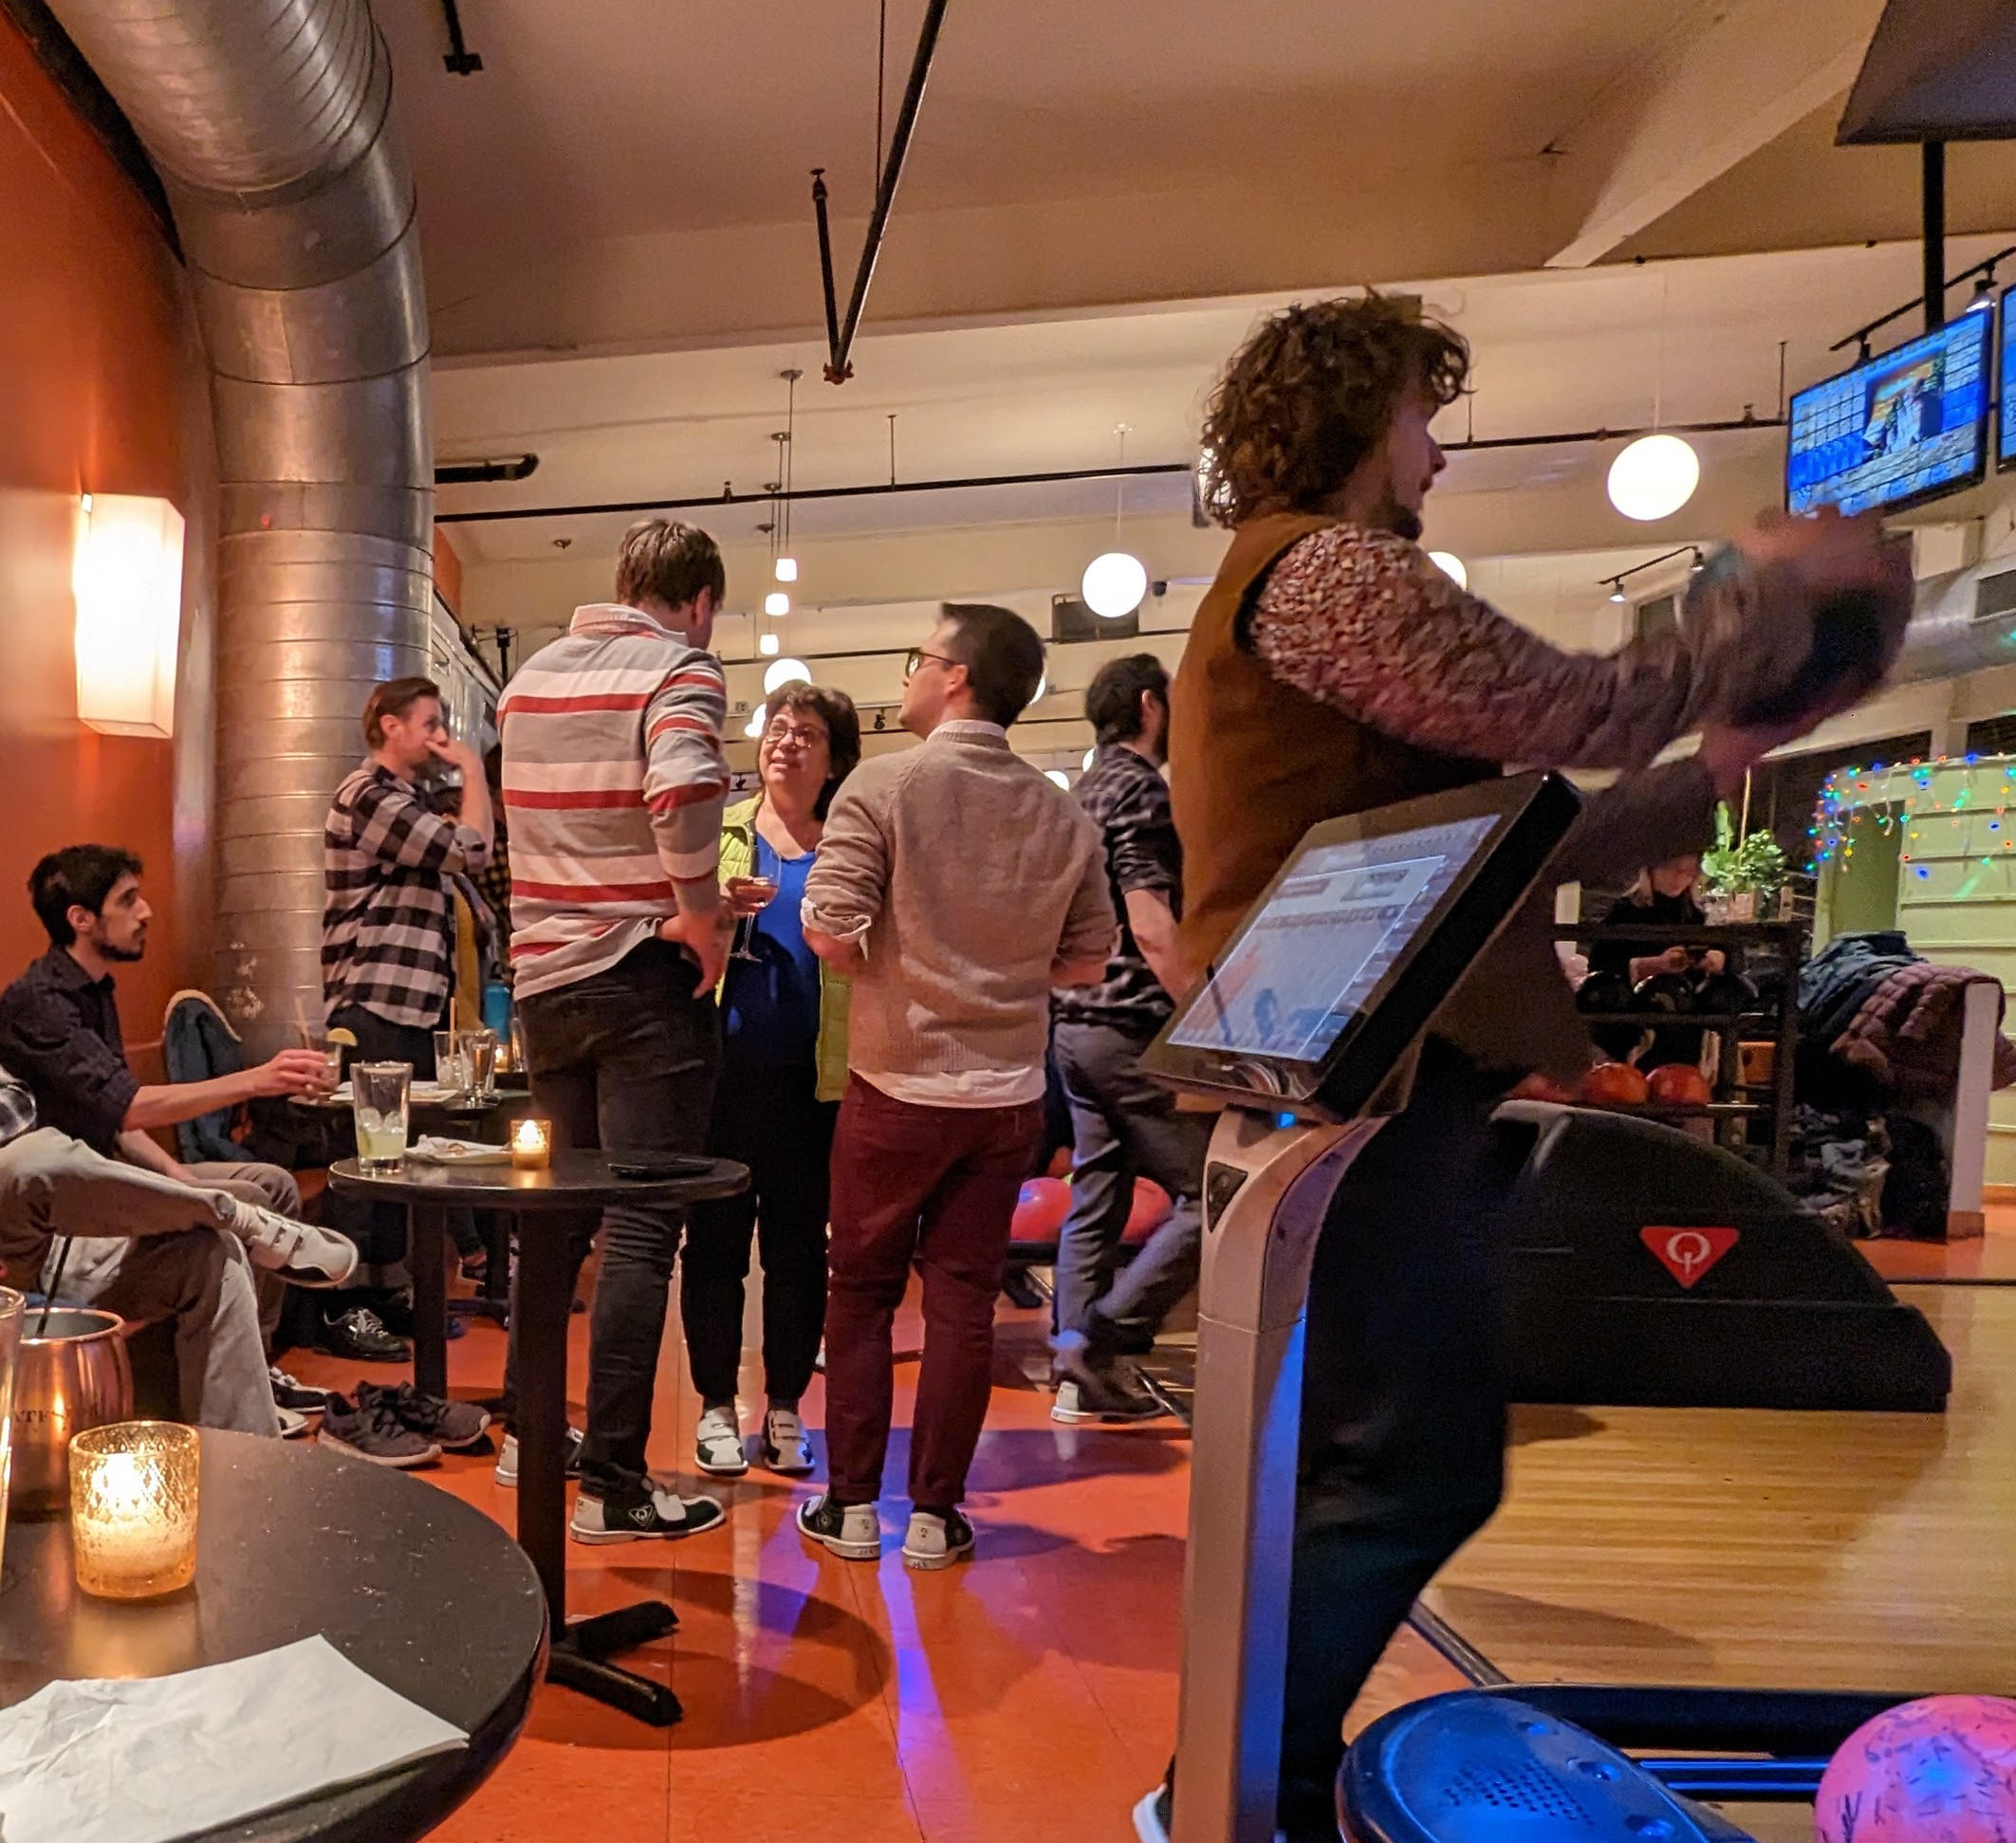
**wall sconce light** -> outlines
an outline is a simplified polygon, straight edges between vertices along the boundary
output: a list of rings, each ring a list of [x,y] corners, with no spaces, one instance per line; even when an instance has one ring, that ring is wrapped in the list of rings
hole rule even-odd
[[[159,497],[87,493],[82,500],[73,565],[78,713],[84,725],[104,733],[166,738],[173,737],[185,523],[174,506]]]

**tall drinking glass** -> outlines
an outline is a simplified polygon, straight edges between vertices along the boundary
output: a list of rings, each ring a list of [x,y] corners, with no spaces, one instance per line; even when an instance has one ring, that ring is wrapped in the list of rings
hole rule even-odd
[[[478,1098],[488,1100],[493,1097],[498,1053],[498,1041],[495,1032],[487,1027],[463,1034],[462,1053],[468,1062],[468,1080],[470,1088]]]
[[[366,1171],[385,1171],[400,1169],[406,1152],[412,1065],[406,1062],[357,1063],[352,1065],[353,1103],[360,1167]]]
[[[435,1056],[435,1080],[446,1095],[453,1096],[463,1094],[470,1085],[465,1034],[452,1028],[433,1032]]]
[[[0,1553],[4,1553],[10,1472],[14,1386],[18,1352],[24,1330],[26,1301],[22,1292],[0,1287]]]

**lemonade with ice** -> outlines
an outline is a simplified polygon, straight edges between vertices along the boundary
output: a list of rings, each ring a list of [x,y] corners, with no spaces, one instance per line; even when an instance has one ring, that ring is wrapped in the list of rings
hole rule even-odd
[[[352,1069],[354,1115],[360,1166],[367,1171],[398,1168],[402,1163],[407,1146],[409,1092],[412,1074],[410,1063],[355,1064]]]

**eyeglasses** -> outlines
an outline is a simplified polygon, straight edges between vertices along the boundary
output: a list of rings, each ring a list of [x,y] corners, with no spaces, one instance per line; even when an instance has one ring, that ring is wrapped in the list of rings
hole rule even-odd
[[[807,747],[828,743],[830,739],[827,730],[823,727],[814,725],[801,726],[779,721],[773,724],[766,730],[764,739],[767,744],[793,743]]]
[[[915,676],[926,661],[933,661],[949,668],[964,663],[946,655],[930,652],[922,648],[913,648],[907,655],[905,671],[905,679]]]

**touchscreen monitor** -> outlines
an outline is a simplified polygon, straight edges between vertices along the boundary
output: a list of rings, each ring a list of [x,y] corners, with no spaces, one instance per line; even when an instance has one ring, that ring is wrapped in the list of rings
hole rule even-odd
[[[1989,314],[1969,312],[1946,326],[1793,396],[1789,409],[1786,471],[1786,509],[1799,514],[1831,504],[1847,515],[1873,508],[1896,509],[1977,484],[1985,473],[1991,368]]]
[[[1351,1117],[1374,1093],[1470,964],[1529,890],[1580,806],[1572,787],[1557,776],[1531,775],[1493,781],[1312,827],[1228,943],[1202,984],[1177,1011],[1143,1059],[1148,1072],[1175,1085],[1335,1118]]]

